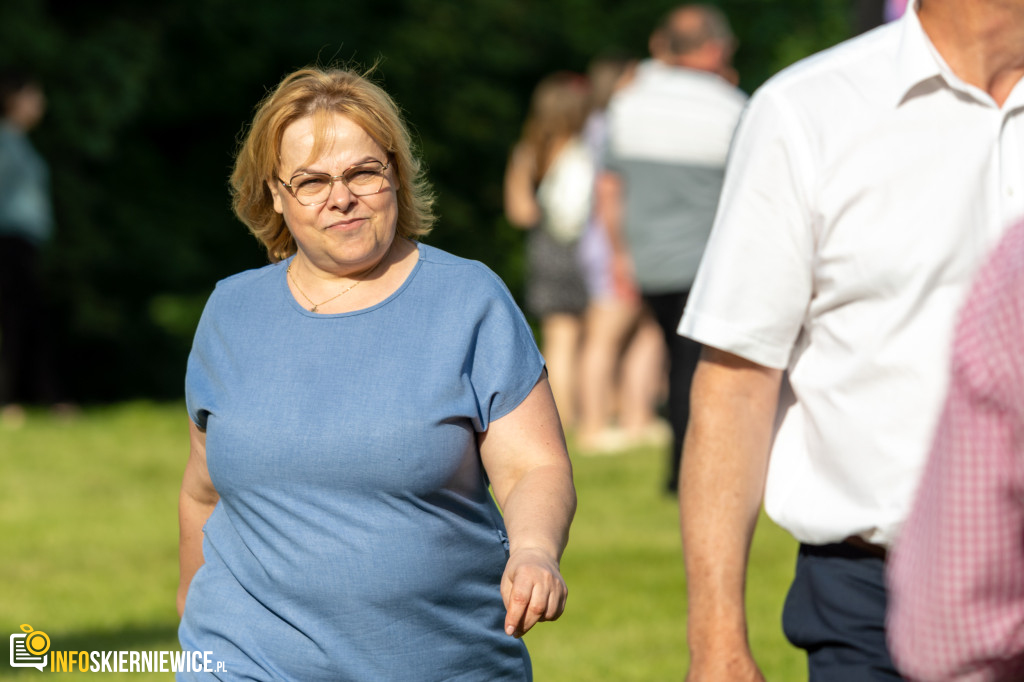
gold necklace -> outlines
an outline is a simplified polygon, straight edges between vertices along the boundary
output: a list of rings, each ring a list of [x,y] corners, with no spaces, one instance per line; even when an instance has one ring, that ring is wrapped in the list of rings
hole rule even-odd
[[[319,303],[315,303],[301,288],[298,284],[295,276],[291,274],[292,263],[289,264],[285,273],[290,277],[292,282],[301,295],[312,305],[310,312],[317,312],[319,306],[324,305],[336,299],[350,291],[360,284],[364,280],[358,280],[353,284],[339,293]],[[375,271],[376,265],[373,269]]]

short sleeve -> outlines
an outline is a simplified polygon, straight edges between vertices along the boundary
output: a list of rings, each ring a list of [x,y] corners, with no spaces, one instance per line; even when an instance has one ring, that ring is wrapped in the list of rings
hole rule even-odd
[[[531,328],[503,282],[491,271],[480,265],[485,272],[485,283],[480,292],[486,297],[477,324],[467,360],[468,376],[477,402],[478,419],[474,421],[474,428],[481,432],[486,431],[490,423],[513,411],[529,394],[539,379],[544,367],[544,361],[537,347]]]
[[[222,354],[218,351],[215,293],[207,302],[196,330],[191,351],[187,361],[185,381],[185,396],[187,410],[191,420],[202,430],[206,429],[208,416],[214,411],[218,382],[216,369],[218,361],[217,357]]]
[[[763,91],[755,94],[741,120],[731,151],[715,222],[678,332],[706,345],[721,349],[768,367],[785,368],[805,318],[812,294],[814,238],[807,178],[814,177],[805,133],[788,105],[778,97]]]

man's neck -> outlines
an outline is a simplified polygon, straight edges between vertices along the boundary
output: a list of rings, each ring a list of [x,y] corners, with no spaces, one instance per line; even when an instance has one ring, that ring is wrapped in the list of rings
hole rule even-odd
[[[918,12],[921,25],[943,58],[958,77],[990,94],[999,106],[1003,105],[1016,84],[1024,75],[1024,3],[1020,0],[921,0]]]
[[[711,73],[718,73],[726,67],[728,59],[726,56],[727,50],[723,42],[712,39],[708,39],[699,47],[684,54],[674,56],[671,65],[699,71],[703,71]]]

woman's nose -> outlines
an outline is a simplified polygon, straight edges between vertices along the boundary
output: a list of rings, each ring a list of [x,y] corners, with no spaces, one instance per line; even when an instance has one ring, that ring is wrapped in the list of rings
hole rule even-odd
[[[331,202],[341,206],[347,206],[352,203],[355,197],[345,183],[339,178],[334,180],[331,190]]]

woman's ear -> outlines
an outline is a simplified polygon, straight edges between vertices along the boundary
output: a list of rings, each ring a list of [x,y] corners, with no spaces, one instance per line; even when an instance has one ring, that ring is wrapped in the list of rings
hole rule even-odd
[[[278,214],[283,214],[283,198],[281,194],[283,190],[283,186],[276,180],[268,180],[267,183],[268,188],[272,196],[274,209]]]
[[[389,152],[387,155],[390,171],[389,183],[396,192],[402,187],[398,179],[398,172],[395,155]]]

